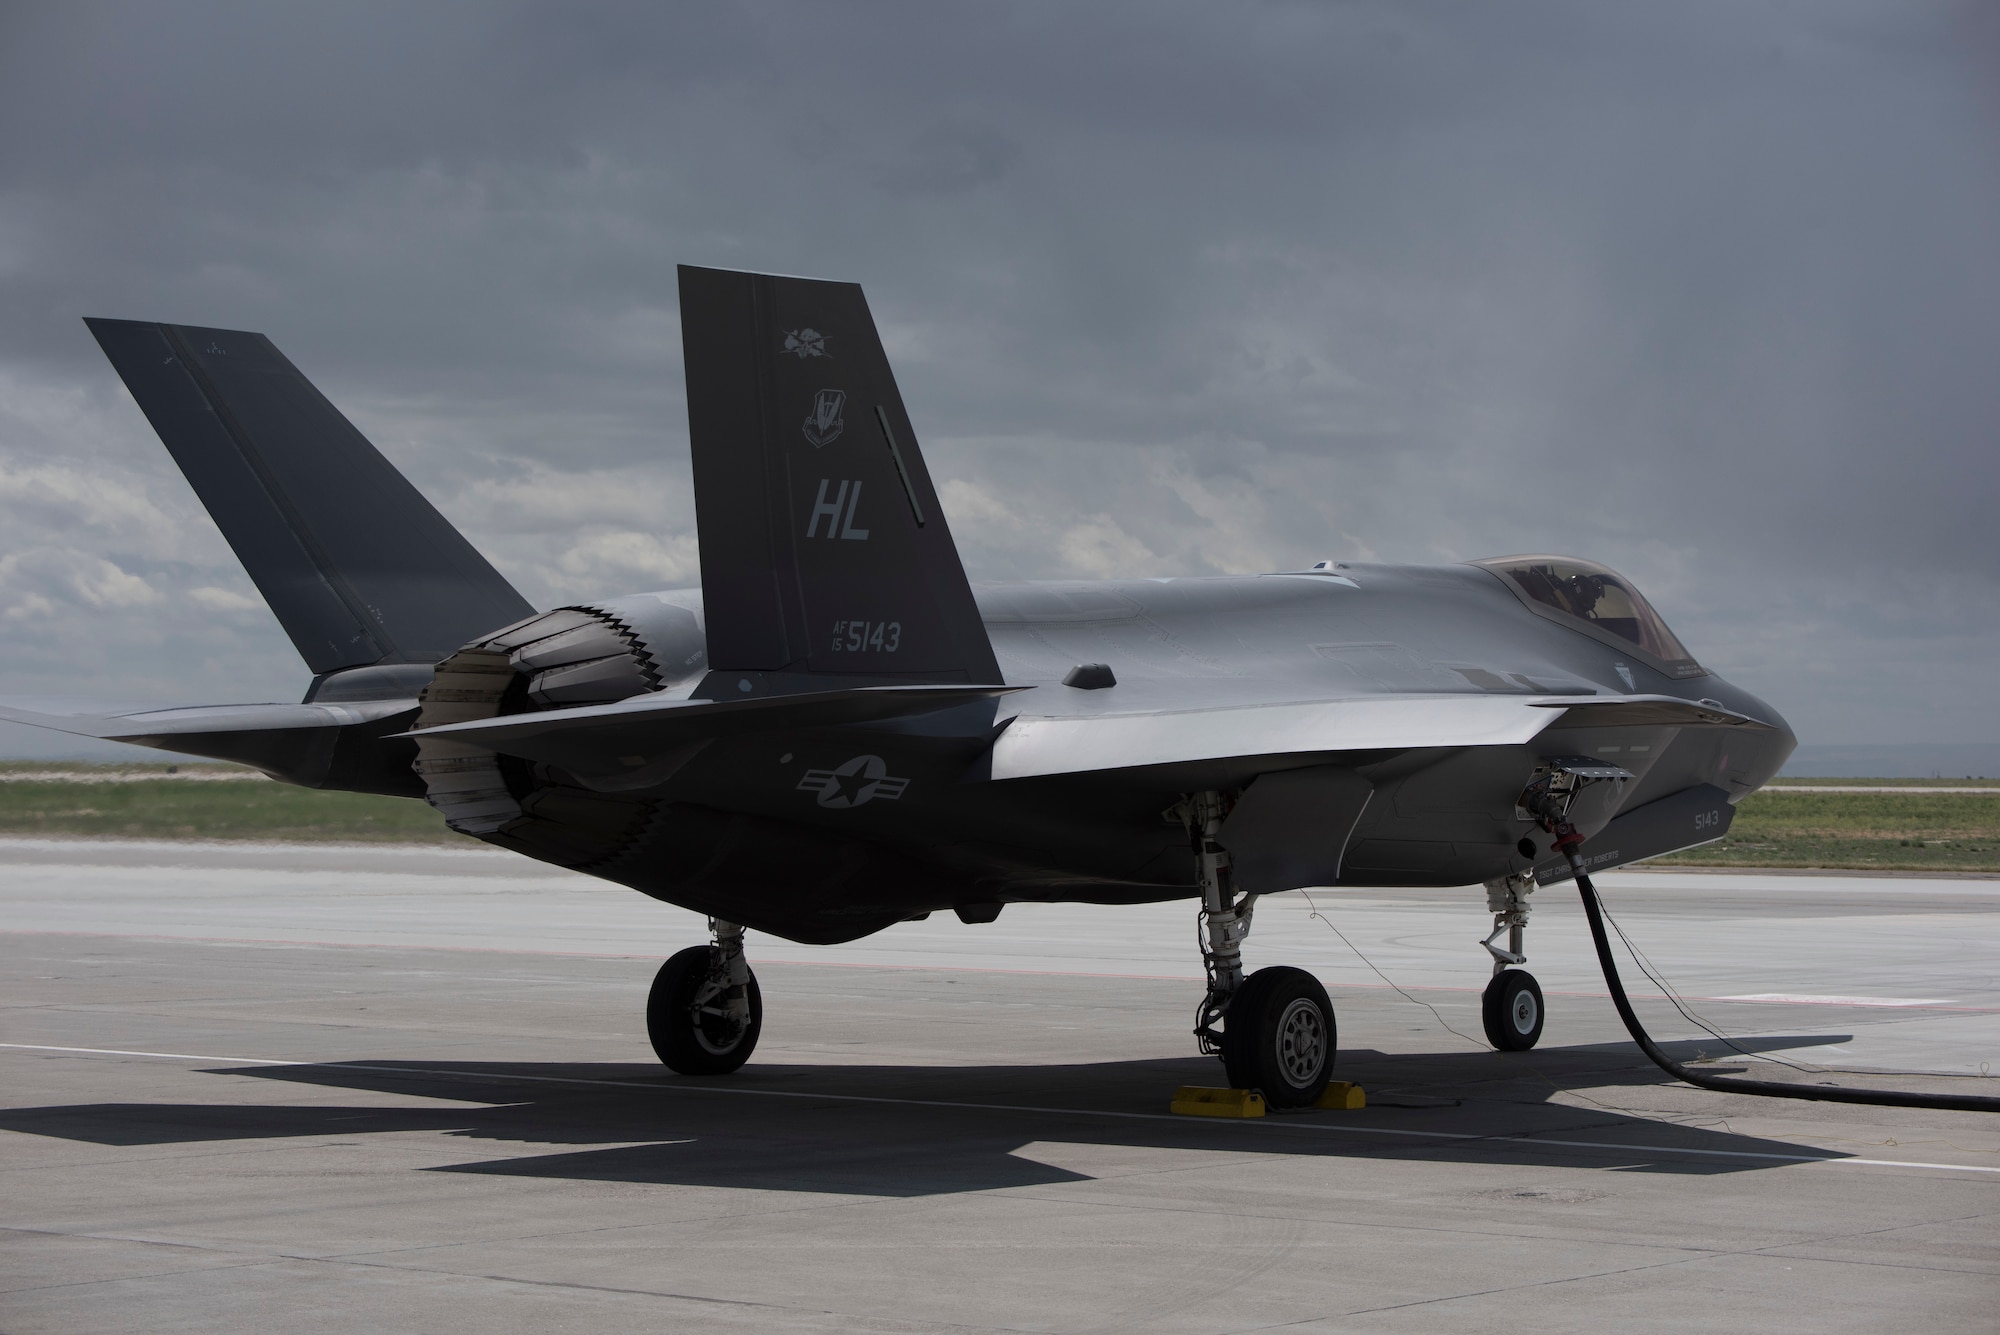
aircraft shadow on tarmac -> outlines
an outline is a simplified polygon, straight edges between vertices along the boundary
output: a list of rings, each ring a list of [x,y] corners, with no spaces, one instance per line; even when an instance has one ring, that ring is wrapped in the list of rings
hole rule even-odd
[[[753,1064],[725,1081],[700,1081],[669,1075],[653,1064],[400,1062],[218,1068],[210,1073],[449,1102],[380,1107],[270,1103],[104,1103],[0,1110],[0,1129],[106,1145],[129,1146],[422,1131],[521,1145],[521,1153],[426,1170],[572,1180],[911,1197],[1089,1180],[1031,1157],[1035,1143],[1089,1144],[1319,1157],[1498,1162],[1685,1174],[1739,1173],[1782,1163],[1756,1155],[1844,1158],[1822,1149],[1717,1130],[1723,1112],[1742,1114],[1736,1099],[1680,1123],[1642,1110],[1660,1104],[1652,1067],[1637,1068],[1630,1045],[1601,1044],[1511,1054],[1342,1052],[1339,1073],[1368,1087],[1374,1104],[1365,1111],[1302,1113],[1250,1123],[1099,1115],[1164,1112],[1168,1094],[1179,1084],[1219,1084],[1219,1065],[1200,1058],[1059,1066],[975,1067]],[[1757,1048],[1807,1047],[1846,1040],[1836,1035],[1759,1037]],[[1550,1098],[1572,1089],[1594,1101],[1580,1107]],[[1684,1061],[1698,1056],[1699,1044],[1670,1044]],[[531,1147],[591,1146],[549,1155]],[[1578,1148],[1575,1141],[1606,1142],[1604,1151]]]

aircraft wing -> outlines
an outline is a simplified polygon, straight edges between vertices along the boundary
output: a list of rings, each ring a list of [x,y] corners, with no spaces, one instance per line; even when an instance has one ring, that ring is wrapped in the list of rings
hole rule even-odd
[[[644,695],[609,704],[551,710],[431,727],[399,736],[442,738],[564,767],[580,775],[616,774],[646,764],[664,751],[733,734],[861,725],[987,701],[1020,689],[1003,685],[886,685],[718,701]]]
[[[1600,697],[1595,696],[1401,695],[1323,701],[1080,716],[1019,716],[993,746],[991,777],[995,780],[1284,754],[1524,744],[1559,721],[1572,726],[1735,726],[1769,728],[1768,724],[1728,710],[1664,696]]]
[[[997,780],[1269,755],[1522,744],[1560,721],[1579,726],[1768,726],[1742,715],[1669,697],[1543,697],[1462,695],[1382,697],[1077,716],[1020,715],[1012,719],[993,745],[990,778]],[[561,766],[581,775],[616,774],[648,764],[660,753],[690,744],[743,733],[864,725],[994,699],[1025,687],[943,684],[867,687],[735,700],[712,700],[642,696],[610,704],[551,710],[433,727],[397,736],[437,737]]]

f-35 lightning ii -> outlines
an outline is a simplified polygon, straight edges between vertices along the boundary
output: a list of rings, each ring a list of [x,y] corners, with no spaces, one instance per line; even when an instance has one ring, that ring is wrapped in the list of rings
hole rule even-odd
[[[808,944],[848,941],[936,911],[989,923],[1010,903],[1190,901],[1201,921],[1208,982],[1194,1029],[1200,1046],[1273,1106],[1310,1106],[1329,1083],[1336,1021],[1324,987],[1305,970],[1241,966],[1257,896],[1308,886],[1485,887],[1493,924],[1485,1028],[1497,1048],[1531,1048],[1543,1028],[1541,989],[1520,966],[1533,888],[1571,875],[1547,811],[1590,837],[1592,871],[1721,838],[1738,800],[1775,774],[1795,740],[1775,711],[1701,667],[1627,579],[1583,559],[1527,554],[1441,567],[1331,562],[1261,576],[970,584],[859,286],[684,266],[679,281],[702,585],[536,611],[261,334],[95,318],[88,325],[315,675],[301,702],[70,714],[6,707],[0,717],[251,765],[291,784],[423,798],[466,836],[615,882],[710,917],[714,940],[665,961],[648,1000],[649,1034],[664,1064],[687,1075],[735,1071],[758,1043],[764,1007],[743,947],[746,927]]]

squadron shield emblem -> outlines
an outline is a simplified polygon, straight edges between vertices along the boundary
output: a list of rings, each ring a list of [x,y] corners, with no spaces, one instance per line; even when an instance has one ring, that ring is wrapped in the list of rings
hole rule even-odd
[[[816,394],[811,412],[803,424],[804,438],[817,448],[822,448],[839,438],[844,428],[844,422],[841,415],[845,399],[844,391],[836,389],[821,389]]]

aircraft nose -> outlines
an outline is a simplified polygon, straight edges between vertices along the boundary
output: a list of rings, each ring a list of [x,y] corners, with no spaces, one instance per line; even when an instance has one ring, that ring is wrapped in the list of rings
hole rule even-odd
[[[1768,729],[1740,729],[1743,734],[1732,746],[1745,777],[1755,786],[1760,786],[1776,776],[1797,746],[1797,737],[1791,726],[1778,711],[1758,699],[1746,695],[1739,711],[1771,725]]]

